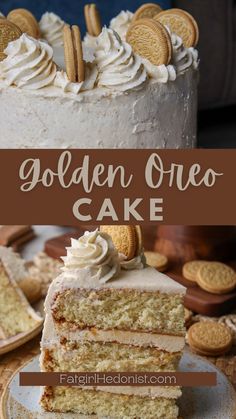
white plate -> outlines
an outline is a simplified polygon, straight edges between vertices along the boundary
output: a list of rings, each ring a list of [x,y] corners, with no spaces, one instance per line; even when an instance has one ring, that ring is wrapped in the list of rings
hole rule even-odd
[[[6,354],[7,353],[21,346],[38,335],[42,330],[43,325],[43,321],[41,321],[41,322],[34,327],[34,328],[29,331],[24,333],[20,333],[7,339],[4,339],[0,340],[0,355]]]
[[[217,386],[213,387],[184,388],[180,403],[180,415],[185,419],[235,419],[236,405],[236,393],[224,374],[218,370],[215,366],[204,359],[191,353],[185,352],[180,365],[180,371],[192,371],[217,372]],[[19,387],[19,372],[18,370],[11,379],[3,395],[1,402],[2,415],[3,419],[63,419],[82,418],[82,416],[75,414],[62,414],[46,413],[41,410],[39,405],[40,387]],[[39,358],[36,357],[19,370],[20,371],[34,372],[39,371]]]

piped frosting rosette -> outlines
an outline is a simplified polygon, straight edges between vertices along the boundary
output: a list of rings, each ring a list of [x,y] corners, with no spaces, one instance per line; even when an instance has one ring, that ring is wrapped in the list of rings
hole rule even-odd
[[[126,34],[131,23],[133,17],[133,13],[127,10],[128,11],[122,11],[115,17],[111,20],[110,24],[110,28],[112,29],[119,34],[120,38],[124,41],[126,40]]]
[[[122,41],[118,34],[111,29],[103,28],[102,32],[96,40],[96,45],[94,53],[95,59],[95,63],[98,68],[98,86],[101,86],[113,89],[119,91],[127,91],[131,89],[140,88],[147,79],[147,74],[140,57],[133,53],[130,45]]]
[[[9,43],[4,52],[8,57],[0,63],[0,78],[4,79],[7,85],[14,85],[18,87],[32,90],[36,90],[50,85],[53,83],[56,73],[56,66],[53,60],[53,50],[47,43],[36,40],[25,34],[23,34],[20,38],[15,41]]]
[[[114,246],[110,236],[97,230],[91,232],[87,232],[77,240],[71,238],[71,247],[67,247],[67,256],[63,257],[64,265],[63,271],[69,276],[73,278],[78,276],[78,271],[86,269],[91,277],[95,277],[102,283],[104,283],[116,276],[120,270],[120,266],[118,253]]]
[[[41,33],[43,38],[53,47],[59,47],[63,46],[63,28],[65,24],[65,23],[57,14],[47,12],[43,14],[39,23]]]

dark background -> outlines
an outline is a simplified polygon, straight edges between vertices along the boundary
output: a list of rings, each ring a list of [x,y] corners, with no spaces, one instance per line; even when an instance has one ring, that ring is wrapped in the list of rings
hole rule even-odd
[[[200,33],[200,41],[198,47],[201,61],[200,70],[198,131],[198,146],[206,148],[236,148],[236,0],[159,0],[158,2],[163,8],[178,7],[188,10],[196,19],[199,25]],[[14,8],[26,8],[32,11],[39,20],[44,11],[52,11],[60,16],[67,22],[72,24],[77,23],[84,34],[85,30],[83,7],[90,1],[82,0],[73,1],[63,0],[0,0],[0,11],[5,15]],[[153,0],[97,0],[96,3],[100,11],[103,23],[108,24],[112,17],[116,16],[121,10],[135,11],[139,6]]]

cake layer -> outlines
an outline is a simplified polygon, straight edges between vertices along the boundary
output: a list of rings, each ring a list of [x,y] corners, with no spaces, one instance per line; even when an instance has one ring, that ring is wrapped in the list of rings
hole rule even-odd
[[[155,348],[142,348],[115,343],[90,342],[86,341],[77,343],[72,341],[68,341],[61,345],[53,346],[43,349],[42,357],[42,365],[45,371],[72,372],[125,372],[149,372],[176,371],[182,353],[169,354],[168,352],[160,351]]]
[[[16,335],[16,334],[29,331],[41,323],[42,319],[36,314],[29,304],[21,290],[13,279],[9,277],[4,268],[0,262],[0,334],[2,339],[11,337]]]
[[[97,290],[75,289],[68,289],[57,294],[52,305],[52,315],[55,321],[55,325],[58,332],[63,331],[88,328],[94,327],[105,330],[114,329],[134,331],[151,331],[157,333],[184,336],[185,332],[184,323],[183,304],[183,297],[180,295],[160,294],[159,292],[143,292],[133,289],[103,289]]]
[[[45,387],[41,400],[41,405],[46,411],[63,412],[73,412],[85,415],[95,415],[106,418],[137,418],[173,419],[177,419],[178,415],[178,409],[174,399],[142,397],[132,395],[112,394],[109,392],[90,390],[85,390],[75,387]]]
[[[33,91],[14,87],[7,87],[0,81],[0,111],[1,117],[0,148],[116,148],[191,148],[196,146],[197,85],[198,81],[198,72],[190,68],[173,81],[164,84],[148,81],[141,90],[134,90],[123,93],[104,88],[96,88],[79,94],[65,93],[60,89],[52,86]],[[13,115],[12,110],[16,110]]]

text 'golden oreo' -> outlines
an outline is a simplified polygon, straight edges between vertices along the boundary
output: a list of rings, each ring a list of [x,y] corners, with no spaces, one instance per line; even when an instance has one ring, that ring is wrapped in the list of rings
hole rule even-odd
[[[157,21],[169,27],[170,30],[175,33],[182,38],[184,46],[188,48],[189,47],[196,46],[198,42],[199,38],[199,33],[198,26],[194,18],[188,13],[181,9],[171,9],[160,12],[153,18]]]
[[[40,31],[38,23],[33,14],[29,11],[25,9],[17,9],[13,10],[8,14],[7,19],[14,23],[15,24],[20,28],[23,33],[26,33],[36,39],[40,37]]]
[[[69,80],[72,82],[81,82],[85,80],[85,67],[83,59],[83,55],[81,38],[79,26],[74,25],[71,29],[69,25],[65,25],[63,29],[64,51],[66,68],[66,72]]]
[[[88,33],[93,36],[99,36],[102,30],[102,27],[100,14],[95,4],[87,4],[89,5],[85,5],[84,10],[86,24],[87,30]]]
[[[171,40],[169,34],[165,28],[162,24],[152,19],[141,19],[131,24],[128,30],[126,38],[127,42],[131,45],[134,51],[135,52],[142,57],[147,59],[153,64],[158,66],[163,64],[168,65],[171,59],[172,53],[172,47]]]
[[[4,53],[4,51],[7,47],[9,43],[19,38],[22,34],[22,33],[19,27],[18,27],[13,23],[4,18],[1,18],[0,21],[0,61],[4,60],[7,57]]]
[[[134,14],[132,21],[134,22],[135,21],[144,18],[152,18],[156,15],[162,11],[162,9],[158,4],[152,3],[148,3],[139,7]]]

